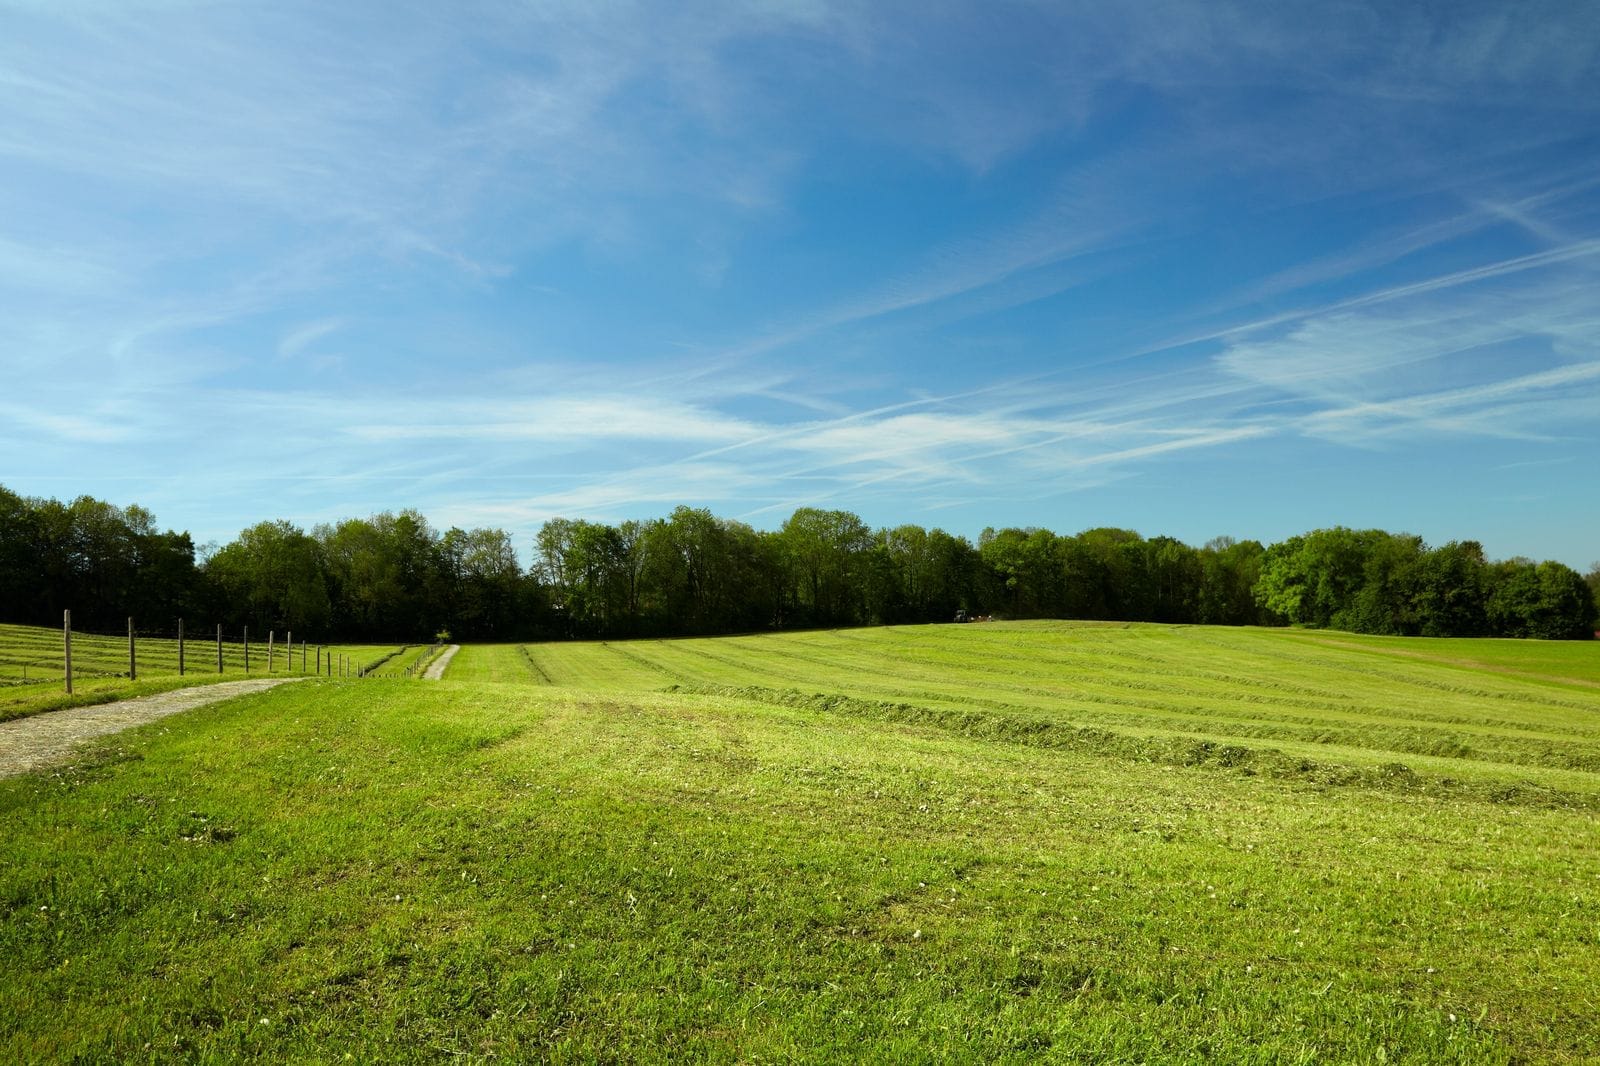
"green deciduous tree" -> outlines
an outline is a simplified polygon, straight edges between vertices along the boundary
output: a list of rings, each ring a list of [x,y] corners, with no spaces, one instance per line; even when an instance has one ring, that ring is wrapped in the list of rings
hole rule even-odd
[[[1594,605],[1591,593],[1582,576],[1563,564],[1551,561],[1537,563],[1524,559],[1516,559],[1494,565],[1489,571],[1488,617],[1495,635],[1548,639],[1583,639],[1593,634]]]
[[[1488,632],[1487,596],[1487,568],[1481,544],[1474,541],[1454,541],[1426,553],[1421,563],[1415,595],[1421,634],[1425,636],[1479,636]]]
[[[865,560],[874,543],[871,532],[859,517],[847,511],[798,508],[780,529],[777,540],[788,575],[794,619],[815,625],[859,624],[865,617]]]
[[[322,546],[312,537],[287,521],[266,521],[242,531],[238,538],[218,551],[207,563],[207,572],[223,591],[230,609],[229,622],[249,625],[260,633],[269,630],[327,630],[332,614]]]
[[[464,529],[452,528],[440,539],[439,554],[449,592],[449,628],[459,639],[491,639],[510,637],[516,632],[522,603],[523,575],[509,534],[499,529]]]
[[[418,511],[386,512],[304,532],[288,522],[259,522],[199,563],[189,535],[160,530],[148,510],[81,497],[69,504],[21,497],[0,487],[0,620],[56,623],[67,606],[80,628],[118,628],[129,613],[146,626],[169,626],[178,615],[352,639],[413,640],[446,629],[466,639],[714,633],[787,626],[946,621],[959,610],[1014,616],[1221,624],[1290,623],[1393,634],[1587,637],[1594,631],[1600,564],[1585,578],[1557,562],[1488,562],[1476,541],[1455,541],[1431,550],[1416,536],[1338,527],[1309,532],[1270,546],[1222,537],[1197,550],[1174,538],[1102,526],[1067,537],[1041,528],[986,529],[977,542],[910,524],[874,531],[852,512],[801,507],[776,531],[763,532],[700,509],[679,506],[668,518],[613,524],[553,517],[537,532],[534,567],[522,572],[510,536],[501,530],[452,528],[440,537]]]
[[[1224,625],[1268,624],[1275,619],[1256,602],[1253,591],[1261,574],[1265,548],[1255,540],[1239,541],[1223,536],[1208,542],[1198,555],[1202,572],[1197,618],[1203,624]]]

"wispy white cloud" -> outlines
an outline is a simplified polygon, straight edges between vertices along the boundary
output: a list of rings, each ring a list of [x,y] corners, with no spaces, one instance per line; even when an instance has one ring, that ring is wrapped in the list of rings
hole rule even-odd
[[[525,505],[546,515],[581,506],[612,516],[647,501],[766,499],[767,503],[744,512],[750,516],[781,512],[810,503],[855,501],[862,492],[908,494],[917,501],[984,498],[999,493],[1021,498],[1037,490],[1043,472],[1052,492],[1100,483],[1140,464],[1190,451],[1248,441],[1272,431],[1263,424],[1229,426],[1150,420],[1115,423],[1063,414],[1055,417],[1020,416],[992,405],[966,408],[939,401],[940,410],[893,410],[773,428],[739,443],[737,453],[723,449],[691,455],[677,461],[622,468],[577,488],[537,496]]]
[[[1144,220],[1104,210],[1070,180],[1042,208],[1019,221],[973,238],[956,239],[934,249],[919,263],[887,278],[866,292],[851,295],[754,338],[722,350],[701,363],[700,375],[724,373],[754,357],[771,353],[839,329],[963,299],[962,315],[980,314],[1058,294],[1103,274],[1104,268],[1084,265],[1068,273],[1044,273],[1049,268],[1114,248]]]
[[[10,288],[37,293],[41,291],[52,294],[82,294],[121,286],[125,282],[119,271],[100,259],[74,248],[42,247],[7,239],[0,234],[0,288]]]
[[[36,409],[12,403],[0,403],[0,423],[10,422],[19,442],[40,434],[56,440],[77,444],[116,444],[137,440],[141,435],[136,427],[120,420],[90,415],[79,415]],[[20,454],[14,453],[11,458],[13,463],[20,459]]]
[[[277,353],[280,359],[293,359],[302,355],[309,348],[317,342],[341,329],[346,324],[342,317],[330,317],[315,320],[296,327],[282,336],[277,347]]]
[[[1293,423],[1298,431],[1335,441],[1364,444],[1442,434],[1488,438],[1551,439],[1593,423],[1593,412],[1600,409],[1600,310],[1593,305],[1593,264],[1600,242],[1581,239],[1547,250],[1355,295],[1316,310],[1283,315],[1224,332],[1227,347],[1213,359],[1216,368],[1246,384],[1297,401],[1303,414]]]
[[[1299,439],[1400,448],[1439,438],[1591,436],[1600,400],[1593,150],[1568,146],[1549,170],[1521,149],[1589,136],[1600,46],[1585,8],[1549,3],[1521,12],[1348,5],[1304,10],[1252,2],[1057,5],[468,3],[462,6],[61,2],[8,5],[0,54],[0,195],[12,209],[0,242],[0,358],[22,383],[0,409],[8,440],[38,439],[110,477],[186,477],[211,499],[293,501],[308,516],[434,500],[447,520],[531,521],[561,512],[613,517],[682,501],[765,515],[805,502],[943,507],[1081,488]],[[332,351],[320,391],[285,373]],[[1347,240],[1315,207],[1326,200],[1358,223]]]
[[[1471,205],[1469,210],[1454,211],[1422,224],[1408,224],[1365,237],[1356,248],[1303,261],[1258,280],[1230,294],[1213,312],[1232,310],[1324,283],[1349,283],[1416,254],[1476,234],[1500,222],[1510,220],[1551,245],[1572,248],[1582,244],[1573,234],[1561,231],[1537,218],[1539,209],[1593,189],[1600,179],[1583,174],[1524,196],[1496,200],[1493,193],[1471,187],[1451,188],[1464,179],[1457,175],[1446,176],[1440,194],[1448,202],[1460,197]]]
[[[474,441],[483,440],[540,442],[565,446],[617,439],[662,442],[708,442],[747,439],[759,431],[749,423],[701,408],[657,398],[595,395],[552,397],[521,401],[447,400],[402,404],[369,404],[340,430],[346,436],[365,441]]]
[[[1304,432],[1333,439],[1357,439],[1413,433],[1420,430],[1485,437],[1554,439],[1562,428],[1572,426],[1574,417],[1592,414],[1600,397],[1600,360],[1523,375],[1479,385],[1326,409],[1310,415],[1300,422]]]
[[[1519,462],[1496,464],[1493,469],[1501,471],[1563,465],[1567,465],[1578,461],[1580,457],[1575,455],[1567,455],[1554,458]]]
[[[1548,250],[1522,255],[1345,297],[1324,305],[1301,308],[1243,322],[1215,331],[1189,336],[1164,347],[1171,348],[1213,340],[1234,340],[1258,335],[1264,331],[1290,323],[1311,321],[1342,313],[1465,287],[1506,277],[1574,263],[1585,265],[1600,257],[1600,238],[1588,238]]]

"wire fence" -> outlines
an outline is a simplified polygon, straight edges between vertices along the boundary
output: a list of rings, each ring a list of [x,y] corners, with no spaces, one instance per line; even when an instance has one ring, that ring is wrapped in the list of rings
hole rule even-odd
[[[170,628],[143,628],[130,619],[126,633],[111,634],[72,630],[69,611],[60,631],[30,626],[0,625],[0,686],[63,684],[70,693],[73,680],[122,678],[132,680],[167,678],[194,675],[363,677],[412,646],[323,645],[288,631],[254,632],[245,627],[229,631],[218,625],[196,627],[177,619]]]
[[[399,677],[419,677],[446,646],[442,641],[424,646],[408,645],[397,649],[378,661],[366,667],[362,676]]]

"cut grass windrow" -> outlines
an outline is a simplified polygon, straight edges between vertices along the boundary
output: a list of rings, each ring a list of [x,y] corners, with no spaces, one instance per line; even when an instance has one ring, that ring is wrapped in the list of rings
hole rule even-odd
[[[1591,661],[1512,642],[1467,648],[1283,632],[1044,624],[927,627],[701,640],[462,647],[439,682],[318,679],[192,711],[98,742],[66,762],[0,784],[0,1061],[682,1061],[1509,1064],[1590,1062],[1600,1042],[1597,953],[1600,709]]]
[[[1600,793],[1569,792],[1528,782],[1461,781],[1451,777],[1428,778],[1405,765],[1353,766],[1324,763],[1276,750],[1221,743],[1198,736],[1135,736],[1106,730],[977,711],[920,707],[905,703],[747,686],[673,686],[666,691],[735,698],[773,705],[939,729],[977,740],[996,741],[1149,763],[1223,770],[1246,776],[1261,775],[1321,786],[1356,787],[1432,795],[1443,798],[1600,812]]]

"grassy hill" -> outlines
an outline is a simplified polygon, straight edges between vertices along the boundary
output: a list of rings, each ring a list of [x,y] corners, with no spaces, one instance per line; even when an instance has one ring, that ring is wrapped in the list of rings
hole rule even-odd
[[[62,769],[0,782],[0,1053],[10,1060],[272,1057],[401,1061],[553,1059],[1202,1062],[1580,1062],[1600,1043],[1595,1001],[1600,903],[1600,646],[1382,640],[1321,633],[1038,623],[906,628],[713,640],[463,648],[441,681],[313,681],[190,713],[103,743]]]
[[[1600,645],[1519,641],[1429,641],[1296,631],[1043,622],[1038,623],[905,627],[721,639],[468,648],[452,663],[450,678],[485,679],[598,691],[647,692],[664,688],[946,728],[966,735],[1166,762],[1217,764],[1283,775],[1323,778],[1347,772],[1374,784],[1546,795],[1552,803],[1591,806],[1600,785]]]

